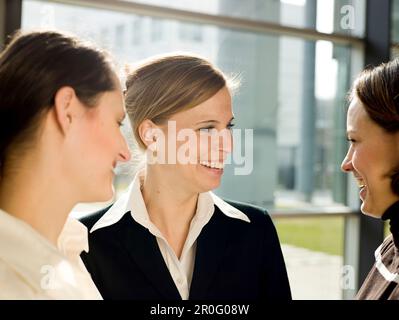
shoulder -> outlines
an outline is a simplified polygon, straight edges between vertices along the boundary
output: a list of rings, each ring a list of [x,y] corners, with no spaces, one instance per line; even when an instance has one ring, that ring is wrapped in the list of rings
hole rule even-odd
[[[250,221],[250,223],[241,220],[235,219],[230,219],[250,229],[262,229],[262,231],[267,230],[274,230],[274,225],[270,216],[265,208],[255,205],[243,202],[227,199],[223,200],[240,211],[247,216]]]
[[[265,223],[265,221],[270,221],[271,223],[271,219],[266,209],[262,207],[248,203],[225,199],[224,201],[226,202],[243,213],[249,218],[251,222],[258,223]]]
[[[16,272],[10,267],[5,263],[0,260],[0,300],[6,300],[13,299],[11,300],[24,299],[35,299],[39,298],[38,293],[29,283],[24,280],[25,278]]]
[[[250,221],[249,223],[240,219],[231,218],[220,212],[219,217],[219,231],[223,225],[223,229],[228,230],[229,233],[234,235],[234,240],[236,244],[241,243],[240,245],[244,243],[250,246],[253,249],[258,247],[261,253],[265,247],[269,251],[269,255],[272,250],[276,255],[280,256],[281,252],[279,239],[277,231],[271,218],[266,209],[259,206],[247,203],[229,200],[223,200],[240,211],[248,217]]]
[[[79,221],[85,225],[89,231],[102,216],[110,209],[112,205],[92,213],[90,213],[80,218]]]
[[[385,238],[383,242],[379,248],[379,252],[383,258],[387,255],[394,254],[395,243],[394,245],[394,243],[392,234],[391,234]]]
[[[224,201],[231,205],[245,214],[251,219],[252,218],[256,220],[263,219],[267,216],[269,217],[269,216],[265,208],[251,204],[227,199],[224,199]]]

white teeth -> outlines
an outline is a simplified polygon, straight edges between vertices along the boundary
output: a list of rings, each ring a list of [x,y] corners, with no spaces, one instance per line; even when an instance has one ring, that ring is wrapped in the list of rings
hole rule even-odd
[[[211,162],[205,161],[200,161],[200,164],[211,168],[222,169],[224,168],[224,163]]]
[[[366,186],[363,182],[359,181],[357,181],[358,186],[360,189]]]

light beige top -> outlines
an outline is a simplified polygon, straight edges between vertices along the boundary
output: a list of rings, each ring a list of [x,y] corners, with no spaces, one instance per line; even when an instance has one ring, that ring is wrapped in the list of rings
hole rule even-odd
[[[90,276],[83,264],[79,256],[83,250],[88,251],[87,228],[75,219],[69,218],[62,231],[58,241],[59,249],[55,246],[24,221],[16,218],[0,209],[0,299],[102,299]]]
[[[165,238],[156,226],[151,221],[148,214],[141,191],[141,187],[145,171],[144,169],[137,173],[127,192],[122,195],[114,204],[97,222],[89,232],[94,232],[99,229],[115,224],[123,217],[126,212],[130,211],[133,218],[136,222],[148,229],[151,234],[155,236],[161,253],[168,269],[181,296],[186,301],[189,297],[190,287],[194,268],[196,248],[196,241],[202,229],[210,220],[214,212],[214,204],[228,217],[240,219],[249,223],[249,218],[243,213],[212,193],[208,192],[199,194],[196,212],[191,222],[188,235],[185,241],[180,259],[177,256]]]

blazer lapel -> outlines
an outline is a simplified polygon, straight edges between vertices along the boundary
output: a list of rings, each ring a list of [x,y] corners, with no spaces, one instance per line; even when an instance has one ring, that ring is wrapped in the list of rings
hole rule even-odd
[[[134,220],[129,211],[127,222],[123,224],[123,228],[120,233],[121,241],[127,249],[131,258],[141,269],[147,278],[166,300],[180,300],[181,298],[160,251],[155,237],[145,228]]]
[[[193,276],[190,291],[190,299],[199,300],[206,299],[210,284],[212,283],[222,259],[228,243],[228,232],[226,228],[223,228],[223,215],[215,205],[215,211],[212,218],[204,228],[197,240],[197,248]]]

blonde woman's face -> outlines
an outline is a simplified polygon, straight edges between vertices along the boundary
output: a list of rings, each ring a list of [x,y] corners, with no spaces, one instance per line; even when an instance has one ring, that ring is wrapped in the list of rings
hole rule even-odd
[[[169,180],[189,191],[196,193],[205,192],[217,188],[220,184],[223,173],[223,168],[228,154],[232,152],[232,135],[231,130],[233,117],[231,98],[228,88],[224,87],[213,96],[204,102],[190,109],[178,113],[171,117],[168,122],[161,127],[165,137],[165,157],[168,163],[162,167],[163,171]]]
[[[347,119],[347,135],[350,145],[346,156],[342,163],[341,167],[344,172],[352,173],[359,187],[359,196],[362,202],[361,211],[368,215],[376,217],[381,217],[385,210],[392,204],[399,199],[393,192],[391,188],[391,175],[392,171],[399,163],[399,139],[398,134],[394,134],[388,133],[373,121],[368,115],[361,102],[355,96],[348,110]]]

